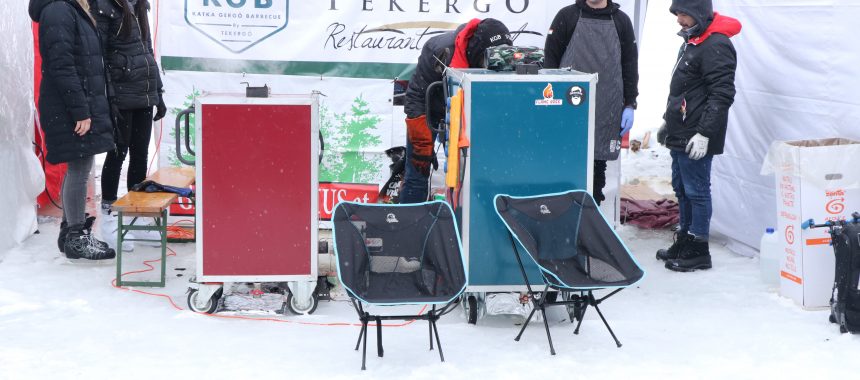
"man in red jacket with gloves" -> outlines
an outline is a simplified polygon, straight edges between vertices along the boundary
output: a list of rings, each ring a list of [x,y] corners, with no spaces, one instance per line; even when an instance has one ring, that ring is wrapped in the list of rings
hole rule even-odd
[[[736,52],[730,38],[740,33],[741,25],[738,20],[713,12],[711,0],[673,0],[669,11],[677,16],[677,20],[682,29],[679,33],[684,39],[672,76],[667,106],[664,116],[664,125],[658,135],[658,140],[669,149],[672,159],[672,184],[679,203],[680,227],[671,248],[657,251],[657,258],[666,261],[665,268],[675,271],[692,271],[712,268],[708,239],[712,207],[710,184],[711,163],[714,155],[722,154],[726,136],[728,112],[736,93],[734,81],[737,64]]]
[[[484,20],[474,19],[466,24],[461,25],[454,31],[436,36],[428,40],[423,47],[416,69],[409,83],[406,94],[405,107],[407,130],[407,149],[404,182],[400,194],[400,203],[417,203],[428,201],[428,182],[431,166],[435,164],[434,147],[435,134],[428,128],[426,119],[429,115],[431,120],[443,120],[445,113],[445,100],[441,95],[432,97],[427,108],[426,89],[431,83],[442,80],[446,66],[453,68],[480,68],[486,66],[485,57],[487,48],[500,45],[513,45],[507,26],[495,19],[489,18]]]

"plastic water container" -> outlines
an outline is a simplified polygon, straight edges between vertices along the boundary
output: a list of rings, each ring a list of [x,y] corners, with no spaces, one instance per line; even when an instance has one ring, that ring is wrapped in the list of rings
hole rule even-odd
[[[760,250],[759,261],[762,280],[768,285],[772,287],[779,287],[779,274],[780,254],[782,250],[782,246],[780,243],[779,238],[775,232],[774,228],[767,228],[760,241]]]

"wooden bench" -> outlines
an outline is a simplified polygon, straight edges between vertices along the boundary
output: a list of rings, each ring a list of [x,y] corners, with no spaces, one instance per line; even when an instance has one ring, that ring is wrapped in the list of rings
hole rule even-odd
[[[168,209],[178,196],[178,194],[167,192],[154,192],[150,193],[129,191],[126,195],[116,201],[112,206],[112,211],[116,212],[118,218],[117,241],[117,263],[116,286],[142,286],[165,287],[167,239],[167,223]],[[161,250],[161,274],[160,281],[122,281],[122,244],[124,240],[134,241],[160,242]],[[195,169],[191,166],[181,168],[161,168],[146,179],[165,185],[183,188],[187,188],[195,182]],[[125,239],[127,232],[135,230],[156,231],[161,235],[161,240],[137,239]],[[135,225],[136,220],[141,217],[155,219],[155,225]],[[131,222],[127,225],[123,223],[123,217],[132,217]]]

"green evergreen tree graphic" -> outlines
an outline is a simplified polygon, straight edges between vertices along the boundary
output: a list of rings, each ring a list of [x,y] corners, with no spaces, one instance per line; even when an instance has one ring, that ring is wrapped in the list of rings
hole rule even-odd
[[[327,182],[375,183],[384,163],[375,158],[373,154],[365,153],[368,149],[381,144],[381,138],[374,132],[381,121],[379,116],[371,114],[368,104],[361,95],[354,99],[349,113],[330,113],[325,105],[320,106],[320,127],[325,143],[325,153],[319,169],[319,181]]]
[[[182,111],[193,105],[195,98],[201,95],[198,89],[194,89],[191,94],[187,95],[186,99],[181,108],[175,108],[171,109],[171,114],[174,116],[173,119]],[[187,116],[189,120],[190,138],[190,144],[194,150],[195,142],[195,113],[192,113]],[[168,160],[171,166],[178,167],[183,166],[183,165],[176,155],[175,148],[167,153]],[[183,147],[183,158],[188,161],[194,161],[194,156],[188,152],[185,151],[184,144],[184,134],[180,136],[180,143]],[[172,142],[176,142],[176,132],[172,125],[168,125],[168,130]],[[180,127],[184,128],[184,122]]]

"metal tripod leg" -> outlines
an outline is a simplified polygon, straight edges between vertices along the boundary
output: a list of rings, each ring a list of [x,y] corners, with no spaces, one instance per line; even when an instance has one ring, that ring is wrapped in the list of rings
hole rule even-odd
[[[622,347],[622,345],[619,341],[611,328],[598,307],[595,303],[594,307],[597,312],[605,325],[609,331],[613,339],[614,339],[618,348]]]
[[[519,341],[521,337],[521,336],[528,325],[534,314],[537,310],[537,307],[533,307],[533,309],[527,318],[522,327],[519,333],[515,338],[515,341]]]
[[[441,345],[437,326],[435,320],[432,320],[431,323],[432,328],[435,334],[436,341],[440,357],[440,359],[443,363],[445,361],[444,358],[443,351]]]
[[[366,329],[365,325],[363,324],[361,329],[360,330],[360,334],[357,341],[355,348],[356,352],[358,350],[362,341],[362,338],[365,333],[365,329]]]
[[[553,345],[549,328],[547,318],[545,313],[545,309],[543,304],[541,304],[541,311],[543,318],[547,336],[550,348],[551,354],[551,355],[555,355],[556,353]]]
[[[434,348],[433,338],[434,336],[433,324],[432,320],[428,320],[429,335],[430,345],[430,350],[432,351]]]
[[[578,335],[582,323],[584,319],[585,314],[587,310],[588,304],[589,303],[585,302],[582,307],[583,307],[581,314],[581,316],[577,324],[576,328],[574,332],[575,335]]]
[[[362,370],[366,370],[366,357],[367,335],[367,321],[363,321],[363,339],[362,360]]]
[[[377,331],[377,339],[378,357],[383,357],[384,353],[382,339],[382,324],[381,320],[378,316],[376,319]]]

